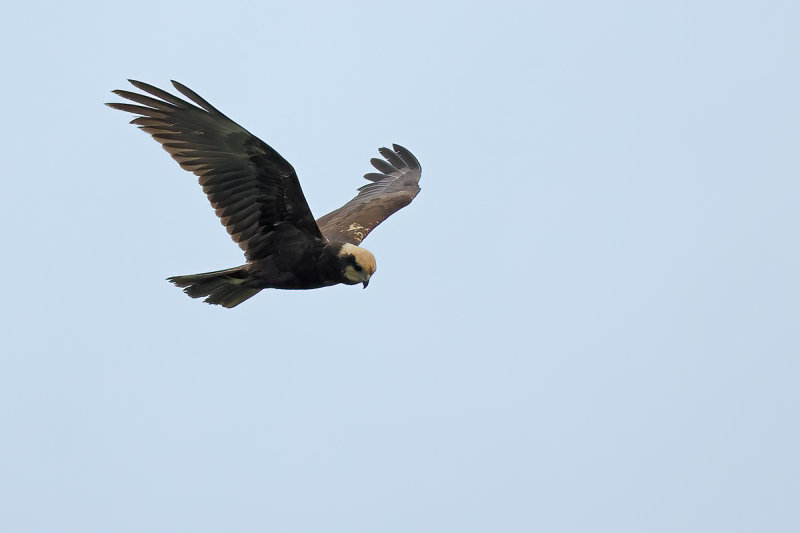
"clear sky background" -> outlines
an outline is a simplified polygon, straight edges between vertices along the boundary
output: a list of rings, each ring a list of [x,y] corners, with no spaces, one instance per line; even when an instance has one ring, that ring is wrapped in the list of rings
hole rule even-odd
[[[239,532],[800,532],[800,157],[800,5],[795,1],[676,1],[662,2],[13,2],[2,7],[2,313],[0,388],[0,530],[10,533]],[[164,281],[164,277],[236,266],[243,260],[194,180],[121,113],[103,106],[130,76],[163,87],[179,79],[282,153],[294,166],[317,217],[351,199],[379,146],[397,142],[410,148],[423,163],[422,193],[364,241],[377,258],[378,271],[367,290],[343,286],[307,292],[265,291],[234,310],[204,305]]]

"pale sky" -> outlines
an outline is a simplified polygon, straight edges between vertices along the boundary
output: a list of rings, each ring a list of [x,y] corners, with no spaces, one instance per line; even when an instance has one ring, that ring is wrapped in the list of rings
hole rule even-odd
[[[11,533],[272,532],[410,533],[475,532],[800,532],[800,209],[800,4],[791,1],[673,2],[81,2],[7,3],[0,18],[1,69],[3,287],[0,355],[0,530]],[[103,106],[131,77],[165,88],[178,79],[281,153],[296,169],[312,210],[318,217],[352,198],[379,146],[402,143],[423,163],[422,193],[365,240],[379,267],[367,290],[344,286],[312,291],[265,291],[231,311],[190,299],[164,278],[241,265],[243,256],[214,215],[196,181],[121,113]]]

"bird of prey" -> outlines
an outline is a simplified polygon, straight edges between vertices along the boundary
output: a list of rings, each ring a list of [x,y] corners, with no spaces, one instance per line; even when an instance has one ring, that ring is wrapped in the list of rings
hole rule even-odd
[[[167,278],[192,298],[204,298],[207,303],[233,308],[265,288],[288,289],[311,289],[340,284],[367,286],[376,269],[375,259],[371,252],[359,246],[371,231],[393,213],[409,204],[420,192],[421,165],[408,150],[396,144],[378,150],[384,159],[372,158],[371,163],[378,171],[363,176],[371,182],[361,187],[357,195],[345,205],[315,221],[308,205],[293,167],[271,147],[233,121],[183,84],[173,81],[174,87],[189,101],[146,83],[129,80],[141,93],[122,90],[112,92],[135,103],[108,103],[109,107],[137,115],[131,122],[149,134],[185,169],[196,175],[213,208],[230,235],[244,252],[247,264],[219,271]]]

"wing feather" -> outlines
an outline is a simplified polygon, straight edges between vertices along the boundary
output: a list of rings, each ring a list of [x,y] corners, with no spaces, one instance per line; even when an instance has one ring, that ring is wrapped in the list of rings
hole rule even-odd
[[[199,95],[184,85],[173,80],[174,88],[190,101],[148,84],[130,79],[131,84],[145,94],[124,90],[112,91],[117,95],[135,103],[108,103],[109,107],[137,115],[131,122],[152,136],[182,167],[196,175],[215,211],[233,239],[241,247],[249,261],[260,259],[280,246],[281,238],[278,228],[296,238],[298,232],[309,238],[323,238],[305,199],[294,169],[276,151],[223,114]]]
[[[381,147],[383,148],[379,148],[379,152],[390,164],[396,168],[403,168],[405,165],[405,163],[400,156],[391,150],[385,147]]]
[[[376,158],[372,158],[370,161],[373,166],[381,173],[385,174],[390,175],[397,172],[397,168],[396,168],[386,161],[381,159]]]
[[[420,191],[419,182],[421,175],[421,167],[417,159],[404,147],[394,144],[393,150],[383,147],[378,150],[385,160],[374,158],[370,162],[380,173],[368,173],[363,176],[371,182],[359,188],[358,195],[342,207],[318,219],[317,223],[323,234],[329,241],[341,241],[359,245],[371,231],[392,214],[410,203]]]

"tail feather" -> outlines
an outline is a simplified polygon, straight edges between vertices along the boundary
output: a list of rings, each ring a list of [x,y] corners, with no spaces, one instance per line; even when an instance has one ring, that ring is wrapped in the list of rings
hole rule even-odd
[[[168,280],[177,286],[183,288],[185,293],[193,298],[205,298],[205,303],[221,305],[228,308],[234,307],[258,293],[262,289],[245,287],[241,286],[247,279],[248,274],[244,266],[229,269],[206,273],[169,277]]]

